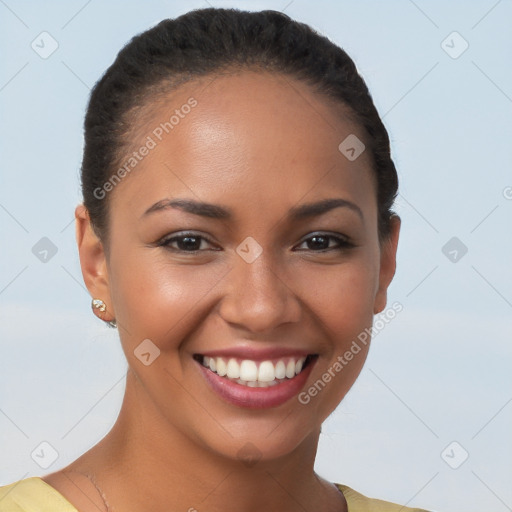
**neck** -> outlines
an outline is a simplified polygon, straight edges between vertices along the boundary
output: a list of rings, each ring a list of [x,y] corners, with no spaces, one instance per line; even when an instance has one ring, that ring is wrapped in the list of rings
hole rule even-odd
[[[135,378],[129,372],[125,397],[117,422],[107,436],[98,444],[72,464],[70,468],[92,474],[108,500],[112,512],[125,511],[133,512],[181,510],[190,512],[206,510],[227,512],[231,510],[250,512],[269,508],[285,512],[302,508],[308,510],[329,510],[328,504],[339,498],[338,510],[342,510],[343,497],[337,493],[333,486],[322,480],[314,472],[314,463],[320,431],[311,434],[292,452],[275,460],[243,460],[228,458],[213,452],[166,421],[148,401],[133,401]]]

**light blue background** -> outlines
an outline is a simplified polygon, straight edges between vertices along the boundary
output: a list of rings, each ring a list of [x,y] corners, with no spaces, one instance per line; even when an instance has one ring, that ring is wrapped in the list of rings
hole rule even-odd
[[[0,486],[30,475],[42,475],[69,463],[102,438],[114,422],[121,403],[126,365],[115,332],[106,328],[90,313],[90,298],[83,285],[74,239],[73,208],[80,201],[79,180],[84,110],[90,89],[129,38],[165,18],[207,5],[281,10],[332,38],[352,56],[367,83],[390,134],[394,158],[401,182],[397,207],[403,222],[396,277],[390,291],[390,302],[399,301],[405,308],[374,340],[367,364],[354,388],[323,427],[317,463],[319,474],[371,496],[445,512],[512,511],[512,324],[512,230],[512,30],[512,1],[451,1],[229,1],[28,1],[0,0],[0,46],[3,58],[0,73],[1,142],[0,241]],[[43,441],[50,442],[60,456],[48,470],[40,469],[30,454]],[[42,31],[48,31],[60,45],[55,53],[43,60],[30,46]],[[470,455],[458,469],[451,469],[440,454],[454,440]],[[468,50],[454,60],[440,45],[455,30],[469,43]],[[468,253],[454,264],[440,250],[455,235],[468,247]],[[57,246],[58,254],[43,264],[30,250],[44,236]],[[454,52],[462,43],[452,36]]]

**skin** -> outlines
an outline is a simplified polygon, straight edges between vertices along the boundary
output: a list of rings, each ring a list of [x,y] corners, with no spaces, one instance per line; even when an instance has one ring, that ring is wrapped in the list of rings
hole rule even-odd
[[[319,355],[304,390],[319,379],[385,307],[387,289],[393,277],[400,221],[394,216],[390,238],[378,242],[376,186],[368,150],[351,163],[337,148],[350,133],[365,141],[365,132],[346,115],[346,110],[297,81],[277,75],[245,71],[185,84],[145,111],[132,134],[133,148],[192,96],[199,102],[109,195],[109,239],[103,243],[94,233],[84,206],[76,208],[77,238],[84,280],[92,297],[104,299],[108,311],[95,313],[105,320],[116,319],[129,367],[123,404],[116,424],[102,441],[66,468],[43,478],[83,512],[106,510],[97,488],[104,492],[111,510],[129,512],[182,510],[237,511],[277,510],[344,511],[347,505],[342,494],[315,474],[313,468],[321,424],[345,396],[362,369],[368,345],[306,406],[294,398],[275,408],[251,410],[226,402],[209,388],[192,356],[196,353],[242,345],[252,347],[294,347]],[[149,207],[164,199],[186,198],[221,205],[232,210],[232,219],[213,219],[170,208],[143,215]],[[341,198],[358,206],[361,215],[349,207],[338,207],[315,217],[291,221],[286,217],[292,207],[329,198]],[[174,241],[174,251],[156,244],[162,237],[190,230],[203,237],[199,253],[187,253]],[[145,367],[134,354],[135,348],[147,338],[160,348],[160,356]],[[262,248],[261,256],[247,264],[235,250],[250,235]],[[310,239],[319,232],[348,239],[353,246],[337,248],[336,240],[327,237],[328,251],[319,250]],[[246,465],[237,454],[250,441],[260,458],[254,465]]]

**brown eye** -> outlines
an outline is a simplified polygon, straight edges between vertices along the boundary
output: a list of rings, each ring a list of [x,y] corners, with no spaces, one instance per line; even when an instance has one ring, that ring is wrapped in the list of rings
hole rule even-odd
[[[346,249],[354,246],[349,241],[342,237],[328,234],[316,234],[311,236],[304,240],[300,245],[306,244],[306,250],[310,250],[314,252],[325,252],[333,250],[341,250]],[[303,248],[298,250],[304,250]]]
[[[184,234],[167,237],[161,240],[157,245],[176,252],[187,252],[191,253],[208,250],[207,246],[212,244],[203,236],[192,233],[184,233]],[[217,248],[212,250],[218,250]]]

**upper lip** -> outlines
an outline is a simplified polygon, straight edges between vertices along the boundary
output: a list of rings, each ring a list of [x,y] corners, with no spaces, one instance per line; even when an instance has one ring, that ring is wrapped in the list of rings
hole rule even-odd
[[[216,357],[244,359],[259,361],[289,357],[306,357],[316,352],[312,351],[304,350],[293,348],[275,347],[263,348],[259,348],[243,346],[235,347],[213,350],[209,350],[202,352],[197,352],[198,355],[210,357]]]

